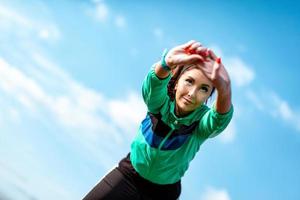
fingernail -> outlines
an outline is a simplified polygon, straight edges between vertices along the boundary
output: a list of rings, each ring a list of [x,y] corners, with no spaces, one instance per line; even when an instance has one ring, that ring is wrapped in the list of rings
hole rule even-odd
[[[186,54],[190,54],[189,49],[190,48],[185,48],[184,50]]]
[[[216,61],[219,65],[221,62],[221,58],[220,57],[216,59]]]
[[[208,56],[210,55],[210,50],[209,49],[205,52],[207,57]]]
[[[190,50],[189,53],[191,54],[195,54],[197,52],[194,50]]]

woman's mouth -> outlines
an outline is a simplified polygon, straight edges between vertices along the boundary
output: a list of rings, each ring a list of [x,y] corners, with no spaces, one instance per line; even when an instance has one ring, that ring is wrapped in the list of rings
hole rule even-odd
[[[183,98],[187,104],[193,104],[193,101],[190,99],[186,97],[183,97]]]

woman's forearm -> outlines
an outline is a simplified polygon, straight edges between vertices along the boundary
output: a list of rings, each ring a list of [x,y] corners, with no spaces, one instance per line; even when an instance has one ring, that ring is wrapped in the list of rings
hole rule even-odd
[[[163,79],[167,77],[168,77],[170,72],[166,70],[161,66],[161,62],[157,62],[155,65],[155,73],[157,76],[158,77],[161,79]]]
[[[227,113],[230,110],[232,102],[231,101],[231,85],[230,83],[225,87],[227,88],[218,89],[217,87],[217,95],[215,107],[217,112],[221,114]]]

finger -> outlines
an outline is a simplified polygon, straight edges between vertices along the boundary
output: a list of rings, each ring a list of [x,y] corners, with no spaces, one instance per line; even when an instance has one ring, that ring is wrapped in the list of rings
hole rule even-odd
[[[201,55],[202,56],[206,57],[207,55],[207,48],[202,46],[201,46],[196,49],[196,53]]]
[[[218,72],[220,68],[220,64],[221,63],[215,62],[213,67],[212,74],[212,80],[215,80],[217,76]]]
[[[215,60],[218,58],[214,52],[210,49],[209,48],[208,52],[212,59]]]
[[[196,49],[201,46],[202,46],[202,44],[198,42],[194,41],[194,43],[193,43],[189,46],[185,47],[184,50],[186,54],[195,54],[196,53]]]
[[[179,46],[184,49],[187,49],[193,44],[197,42],[194,40],[190,40],[190,41],[182,45]]]
[[[198,42],[196,42],[192,44],[188,49],[190,53],[196,53],[197,48],[202,46],[202,44]]]
[[[197,54],[191,54],[193,55],[189,55],[183,58],[182,59],[179,64],[185,65],[187,64],[191,64],[199,62],[203,62],[203,57]]]
[[[197,63],[197,67],[201,70],[205,77],[206,77],[210,80],[211,80],[212,74],[212,68],[211,64],[210,66],[206,66],[208,65],[204,63]]]

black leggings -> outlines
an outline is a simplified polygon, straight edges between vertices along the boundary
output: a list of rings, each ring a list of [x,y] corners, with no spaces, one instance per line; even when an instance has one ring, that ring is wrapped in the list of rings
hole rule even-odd
[[[181,186],[180,181],[174,184],[166,185],[160,185],[152,183],[144,179],[136,173],[129,173],[132,175],[128,175],[128,173],[124,173],[124,169],[120,166],[115,168],[110,172],[82,199],[85,200],[161,200],[174,200],[178,199],[181,191]],[[128,160],[122,162],[128,162]],[[125,168],[128,169],[128,167]]]

